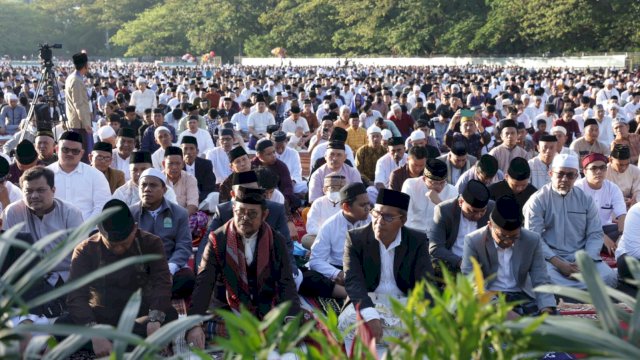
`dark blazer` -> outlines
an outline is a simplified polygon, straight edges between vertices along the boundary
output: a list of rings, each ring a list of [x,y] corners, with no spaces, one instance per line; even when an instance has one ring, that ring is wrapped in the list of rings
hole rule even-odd
[[[519,288],[530,297],[535,298],[539,309],[547,307],[556,307],[556,302],[553,294],[534,292],[532,289],[540,285],[551,284],[550,278],[547,272],[546,262],[543,255],[540,235],[525,229],[521,229],[520,236],[515,242],[512,249],[511,266],[512,274]],[[475,257],[481,267],[485,279],[498,273],[499,262],[496,244],[486,226],[471,233],[465,237],[463,260],[461,269],[463,274],[470,274],[473,270],[470,258]],[[489,280],[487,286],[491,286],[496,277]]]
[[[360,310],[375,306],[368,294],[378,287],[381,275],[380,242],[374,237],[373,224],[366,226],[348,231],[345,243],[344,260],[345,286],[350,302],[360,306]],[[395,248],[394,273],[396,284],[401,291],[406,294],[413,289],[418,281],[432,278],[433,271],[427,247],[428,240],[425,234],[402,226],[401,230],[401,244]]]
[[[447,166],[447,182],[450,184],[455,186],[455,183],[452,178],[452,169],[453,167],[451,163],[448,158],[449,152],[445,154],[440,156],[436,159],[443,161]],[[467,154],[467,160],[465,164],[461,170],[460,168],[460,174],[462,174],[472,167],[477,162],[477,158],[471,154]]]
[[[210,160],[196,157],[194,164],[195,176],[197,183],[199,194],[199,202],[202,202],[211,192],[215,191],[216,178],[213,172],[212,168],[212,164]],[[183,170],[186,170],[186,164],[183,168]]]
[[[441,202],[434,209],[434,226],[428,231],[429,245],[429,252],[434,261],[444,261],[452,271],[458,271],[458,264],[462,261],[460,257],[454,254],[451,250],[458,236],[460,221],[461,209],[458,203],[458,197]],[[494,201],[490,200],[484,215],[477,223],[477,228],[481,228],[488,223],[490,214],[495,205]]]
[[[292,241],[286,219],[284,205],[267,200],[267,209],[269,213],[266,220],[267,224],[276,232],[280,233],[285,240],[285,244],[289,254],[293,254],[293,241]],[[207,233],[208,234],[216,230],[233,218],[232,206],[232,202],[228,201],[217,205],[216,210],[209,225]],[[199,264],[207,241],[201,241],[195,259],[196,260],[195,264]],[[294,262],[290,261],[292,265],[292,271],[298,272]]]
[[[287,255],[283,237],[278,233],[273,231],[273,252],[270,257],[270,273],[261,289],[254,288],[250,289],[254,304],[259,309],[270,309],[275,299],[275,305],[288,301],[292,302],[288,313],[295,316],[300,310],[300,303],[295,284],[290,268],[290,259]],[[211,239],[201,242],[206,244],[202,263],[203,265],[198,273],[192,299],[192,304],[189,310],[189,315],[197,314],[204,315],[210,307],[212,295],[215,289],[223,283],[224,271],[226,266],[225,257],[227,240],[224,227],[220,227],[213,233],[218,244],[218,251],[217,255]],[[228,304],[225,296],[216,292],[214,304]],[[257,316],[262,319],[266,313],[262,313],[258,310]],[[258,233],[258,243],[262,234]]]

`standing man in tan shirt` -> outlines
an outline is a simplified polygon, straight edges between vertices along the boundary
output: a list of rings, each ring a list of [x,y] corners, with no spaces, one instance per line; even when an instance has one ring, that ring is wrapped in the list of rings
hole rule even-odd
[[[93,146],[92,135],[92,115],[87,90],[84,82],[84,78],[88,72],[88,56],[84,53],[78,53],[73,55],[73,62],[76,70],[67,78],[65,85],[65,108],[69,130],[80,133],[84,140],[83,143],[84,153],[82,158],[82,162],[89,163],[88,156]]]

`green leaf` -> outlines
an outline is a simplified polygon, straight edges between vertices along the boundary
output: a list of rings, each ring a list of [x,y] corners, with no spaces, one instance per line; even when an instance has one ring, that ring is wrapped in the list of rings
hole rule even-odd
[[[132,333],[140,308],[142,300],[141,291],[139,288],[137,291],[132,294],[121,314],[119,320],[117,327],[118,331],[125,333]],[[127,344],[120,340],[116,340],[113,344],[113,350],[112,352],[116,359],[121,359],[126,349]]]
[[[48,352],[47,352],[43,358],[43,360],[63,360],[67,358],[81,349],[83,345],[90,339],[81,334],[74,334],[69,336]]]
[[[192,316],[183,317],[168,323],[163,326],[151,335],[146,338],[144,343],[137,346],[130,354],[130,359],[139,359],[151,355],[156,351],[159,351],[180,334],[187,331],[200,323],[208,320],[211,316],[190,315]]]

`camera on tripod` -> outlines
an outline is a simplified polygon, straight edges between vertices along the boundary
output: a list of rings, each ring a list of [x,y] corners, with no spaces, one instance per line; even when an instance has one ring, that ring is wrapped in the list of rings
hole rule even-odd
[[[45,44],[39,44],[39,56],[44,66],[45,66],[49,67],[53,65],[52,58],[53,58],[52,49],[60,49],[62,48],[62,44],[56,44],[50,45],[47,43],[43,43]]]

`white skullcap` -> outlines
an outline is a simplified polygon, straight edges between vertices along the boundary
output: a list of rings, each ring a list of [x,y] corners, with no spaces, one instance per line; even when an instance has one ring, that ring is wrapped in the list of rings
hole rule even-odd
[[[397,110],[401,110],[401,105],[397,104],[399,103],[395,103],[391,106],[391,110],[393,111]]]
[[[140,77],[136,80],[136,84],[138,84],[146,83],[144,84],[148,83],[147,79],[143,78],[144,77]]]
[[[508,106],[512,105],[512,103],[510,99],[506,99],[502,100],[502,105],[504,106]]]
[[[567,131],[565,127],[559,126],[555,126],[550,129],[550,133],[552,134],[556,132],[562,132],[565,136],[567,133]]]
[[[367,93],[367,89],[363,87],[359,89],[359,93],[362,95],[366,95]]]
[[[378,126],[372,125],[367,130],[367,134],[381,133],[382,131]]]
[[[9,93],[8,96],[8,100],[11,101],[17,101],[18,99],[17,95],[13,93]]]
[[[529,94],[525,94],[523,95],[522,96],[522,100],[529,99],[530,99],[530,95]]]
[[[614,85],[614,80],[612,79],[607,79],[604,84],[607,85]]]
[[[149,176],[151,176],[155,177],[159,179],[166,185],[166,177],[164,173],[157,169],[152,167],[147,169],[140,175],[139,182],[141,182],[142,178]]]
[[[633,81],[629,81],[626,83],[626,87],[631,87],[635,84],[634,83]]]
[[[155,129],[154,134],[154,138],[157,138],[159,134],[161,131],[165,131],[169,133],[171,133],[169,129],[167,127],[163,126],[159,126],[159,127]]]
[[[426,137],[423,131],[421,130],[415,130],[411,133],[410,138],[413,141],[425,139]]]
[[[414,91],[419,90],[421,90],[420,86],[418,85],[414,85],[413,88]]]
[[[578,158],[574,155],[570,154],[557,154],[554,158],[552,162],[552,168],[572,168],[579,171],[579,162]]]
[[[381,131],[381,134],[383,138],[385,141],[393,137],[393,135],[391,131],[387,129],[385,129]]]

